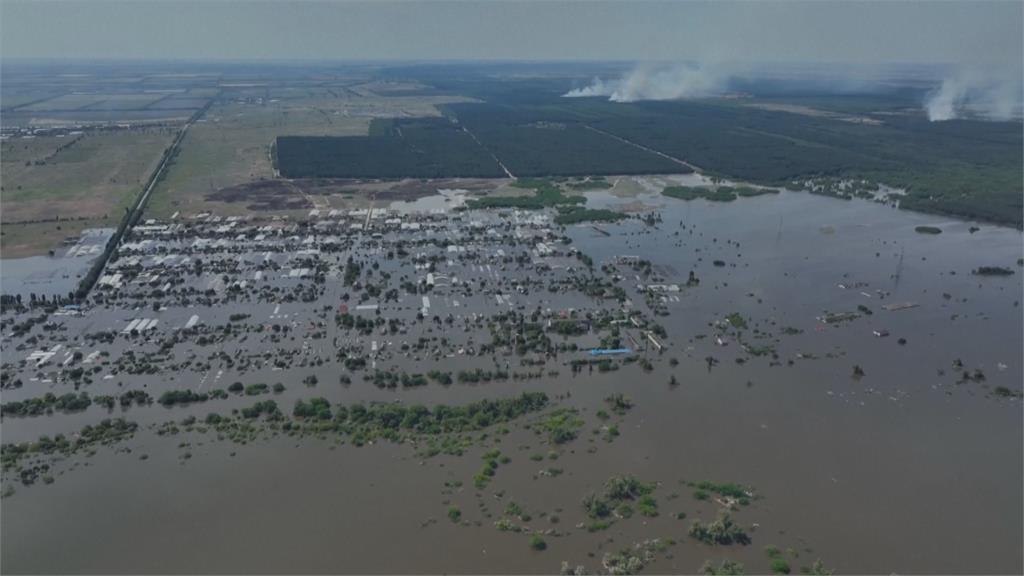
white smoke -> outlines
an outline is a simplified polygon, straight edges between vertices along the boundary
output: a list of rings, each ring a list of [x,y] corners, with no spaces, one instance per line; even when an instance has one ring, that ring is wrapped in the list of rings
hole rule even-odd
[[[562,96],[565,97],[586,97],[609,96],[614,92],[617,82],[613,82],[605,83],[602,79],[595,77],[590,85],[586,87],[571,90]]]
[[[994,120],[1009,120],[1020,113],[1023,92],[1020,78],[1015,74],[996,75],[978,72],[965,72],[961,71],[945,78],[940,86],[927,96],[924,106],[930,121],[945,121],[963,117],[966,113]]]
[[[713,96],[724,92],[729,81],[726,74],[703,67],[688,65],[673,65],[671,66],[638,66],[618,80],[604,81],[596,77],[589,86],[572,90],[562,96],[567,97],[585,97],[606,96],[610,100],[616,102],[630,102],[644,100],[668,100],[694,98]]]
[[[962,106],[966,95],[965,85],[950,78],[946,78],[940,88],[929,95],[925,105],[929,120],[934,122],[955,119],[957,115],[957,108]]]

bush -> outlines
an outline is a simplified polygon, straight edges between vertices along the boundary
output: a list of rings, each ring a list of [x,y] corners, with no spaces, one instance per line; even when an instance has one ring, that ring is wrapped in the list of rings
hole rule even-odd
[[[176,404],[187,404],[195,402],[204,402],[209,399],[209,395],[205,393],[198,394],[189,390],[171,390],[165,392],[159,397],[158,402],[166,407],[172,406]]]
[[[741,485],[733,483],[716,483],[708,481],[702,481],[695,484],[699,491],[713,492],[723,496],[738,499],[750,496],[748,489]],[[698,497],[698,499],[706,499],[706,497],[702,498]]]
[[[243,408],[241,411],[242,416],[249,419],[256,418],[264,414],[268,416],[276,417],[280,415],[280,411],[275,401],[271,400],[265,400],[267,401],[258,402],[251,407]]]
[[[728,513],[722,512],[715,521],[705,525],[695,520],[689,531],[689,535],[695,539],[705,544],[720,545],[740,544],[745,545],[750,543],[750,538],[742,528],[735,524]]]
[[[578,418],[575,410],[569,409],[560,409],[553,412],[544,420],[538,424],[538,428],[547,432],[550,441],[556,444],[563,444],[571,441],[577,437],[577,429],[583,425],[582,419]]]
[[[772,559],[770,564],[770,568],[773,574],[789,574],[791,570],[789,565],[786,560],[780,557],[777,557]]]
[[[654,517],[658,515],[657,504],[655,499],[649,495],[644,495],[638,500],[637,507],[639,511],[643,516]]]
[[[533,534],[530,539],[530,547],[534,550],[538,551],[542,551],[546,549],[547,545],[544,539],[538,534]]]
[[[717,567],[707,560],[701,568],[701,572],[708,576],[741,576],[745,573],[743,564],[730,560],[723,560]]]
[[[311,399],[308,403],[297,399],[293,412],[294,416],[300,418],[310,418],[315,417],[323,420],[327,420],[331,418],[331,413],[330,406],[327,400],[321,397]]]
[[[263,383],[255,383],[257,384],[252,384],[245,387],[245,394],[250,396],[262,394],[267,392],[269,388],[267,384]]]
[[[449,518],[453,523],[459,523],[462,514],[460,509],[455,506],[451,506],[448,510],[447,514]]]

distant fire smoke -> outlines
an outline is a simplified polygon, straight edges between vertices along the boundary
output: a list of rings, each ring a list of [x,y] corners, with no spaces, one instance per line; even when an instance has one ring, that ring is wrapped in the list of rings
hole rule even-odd
[[[924,105],[930,121],[946,121],[961,117],[968,111],[983,117],[995,120],[1008,120],[1019,114],[1022,100],[1021,80],[1013,74],[999,76],[974,72],[960,72],[944,79],[940,87],[929,94]]]
[[[606,97],[613,102],[629,102],[645,100],[671,100],[714,96],[725,91],[728,81],[727,76],[699,66],[684,65],[660,66],[639,66],[617,80],[606,81],[597,78],[588,86],[567,92],[563,97]]]

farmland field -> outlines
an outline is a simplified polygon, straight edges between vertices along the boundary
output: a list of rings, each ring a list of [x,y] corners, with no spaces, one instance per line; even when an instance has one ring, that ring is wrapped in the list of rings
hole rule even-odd
[[[2,195],[3,229],[3,257],[12,257],[45,253],[64,237],[73,235],[85,227],[116,226],[125,210],[156,166],[174,136],[174,128],[150,128],[84,134],[64,137],[44,137],[8,139],[2,145],[3,190]]]
[[[165,97],[165,94],[101,94],[97,93],[85,94],[76,93],[45,100],[23,107],[23,111],[58,111],[90,109],[95,110],[99,109],[108,110],[128,110],[141,109]]]

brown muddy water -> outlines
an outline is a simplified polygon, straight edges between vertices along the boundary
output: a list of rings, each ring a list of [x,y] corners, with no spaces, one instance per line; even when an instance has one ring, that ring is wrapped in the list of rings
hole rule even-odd
[[[843,202],[794,192],[722,203],[591,194],[594,207],[640,202],[656,207],[663,220],[654,228],[637,221],[569,227],[572,243],[599,263],[627,253],[649,259],[670,281],[683,283],[693,269],[701,284],[667,296],[667,347],[649,373],[632,364],[612,373],[562,371],[558,378],[385,391],[359,380],[341,387],[330,367],[224,376],[222,382],[283,381],[288,390],[274,399],[288,412],[295,399],[317,395],[341,403],[372,400],[455,404],[542,390],[559,406],[579,408],[586,423],[578,439],[563,446],[558,460],[530,460],[552,448],[518,421],[492,443],[510,458],[484,490],[471,481],[487,448],[476,446],[462,456],[418,457],[413,447],[384,442],[358,447],[328,439],[276,437],[241,446],[196,432],[163,438],[146,429],[127,442],[61,463],[51,485],[16,486],[16,493],[2,500],[2,565],[4,573],[371,572],[552,573],[565,561],[599,572],[603,555],[653,537],[677,541],[645,567],[644,573],[696,572],[705,560],[737,559],[753,574],[769,571],[765,545],[794,550],[787,557],[795,572],[819,558],[838,573],[1019,573],[1024,570],[1022,401],[992,394],[997,386],[1022,389],[1021,232],[985,225],[972,234],[969,223],[899,211],[867,201]],[[611,476],[626,474],[657,484],[658,517],[635,516],[594,534],[576,526],[587,519],[580,500]],[[686,536],[692,519],[713,520],[718,504],[695,499],[683,481],[741,482],[760,497],[732,514],[751,534],[750,546],[707,546]],[[779,360],[745,358],[736,342],[716,346],[714,323],[735,312],[771,335]],[[82,414],[3,419],[4,442],[75,430],[106,415],[95,405]],[[530,549],[528,533],[501,532],[493,526],[510,500],[531,514],[530,529],[556,528],[543,552]],[[189,408],[135,407],[124,416],[145,425],[250,404],[235,398]],[[610,443],[593,433],[604,398],[619,391],[636,404],[619,422],[620,436]],[[825,313],[854,311],[866,305],[874,314],[834,325],[816,320]],[[983,369],[987,380],[957,384],[956,359],[968,370]],[[1011,267],[1011,277],[975,277],[970,270],[985,265]],[[410,370],[431,370],[437,363],[396,356],[392,364]],[[495,363],[489,358],[448,359],[448,370]],[[171,309],[164,324],[182,323],[193,311]],[[276,313],[273,303],[247,306],[254,316]],[[920,225],[939,226],[942,235],[922,235],[913,229]],[[310,372],[321,378],[314,391],[299,382]],[[446,517],[452,504],[462,509],[462,525]],[[905,301],[918,306],[891,312],[882,306]],[[24,389],[3,396],[21,399],[43,393]],[[551,478],[538,472],[553,466],[564,472]],[[483,299],[462,305],[489,311]],[[802,333],[778,336],[786,325]],[[721,362],[709,370],[707,355]],[[623,285],[637,284],[625,271]]]

